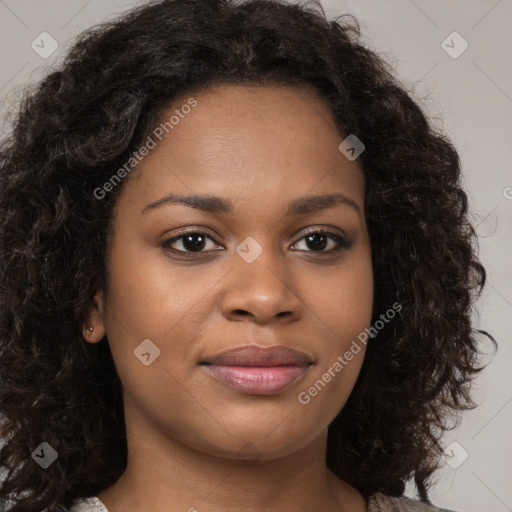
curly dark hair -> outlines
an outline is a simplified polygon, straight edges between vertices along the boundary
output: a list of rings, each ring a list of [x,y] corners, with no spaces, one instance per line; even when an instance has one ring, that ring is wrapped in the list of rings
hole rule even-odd
[[[477,337],[470,318],[487,275],[476,254],[476,236],[468,214],[467,197],[461,186],[460,159],[451,142],[433,126],[406,88],[393,75],[391,66],[361,42],[358,20],[347,15],[329,21],[318,2],[288,3],[276,0],[165,0],[147,4],[82,33],[58,68],[24,93],[11,133],[0,146],[0,435],[3,441],[0,452],[0,503],[13,512],[65,511],[76,498],[92,496],[115,482],[126,468],[127,452],[121,385],[107,343],[85,344],[81,332],[91,310],[94,295],[107,287],[106,255],[113,208],[122,184],[100,200],[93,194],[121,167],[154,127],[160,112],[179,96],[216,85],[271,84],[313,87],[330,106],[342,135],[355,134],[367,147],[359,158],[366,179],[365,211],[371,244],[375,288],[373,321],[398,301],[402,312],[369,342],[363,367],[349,400],[329,427],[327,465],[334,473],[358,489],[366,498],[377,491],[394,497],[403,494],[406,482],[412,478],[424,499],[440,460],[442,433],[459,422],[459,411],[475,407],[469,392],[472,379],[481,368]],[[31,459],[31,452],[44,440],[58,451],[58,460],[44,471]]]

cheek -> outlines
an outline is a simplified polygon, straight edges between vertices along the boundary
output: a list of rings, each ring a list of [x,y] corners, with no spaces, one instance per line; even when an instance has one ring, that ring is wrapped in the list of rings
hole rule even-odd
[[[332,356],[333,349],[341,350],[370,325],[373,306],[373,273],[370,256],[367,251],[360,251],[352,256],[334,272],[326,274],[315,279],[307,280],[310,292],[305,295],[306,303],[311,310],[320,327],[325,330],[326,334],[324,338],[330,340],[329,346],[333,348],[327,351]]]
[[[369,251],[355,255],[344,266],[340,267],[336,275],[328,279],[323,278],[313,289],[313,293],[308,293],[308,306],[312,311],[312,315],[319,330],[325,334],[317,337],[319,344],[316,348],[317,363],[314,371],[304,383],[297,396],[298,401],[313,415],[332,419],[344,405],[356,382],[362,365],[366,349],[367,334],[366,330],[370,327],[373,305],[373,273]]]
[[[108,313],[112,320],[110,327],[113,332],[121,329],[128,338],[135,340],[149,338],[166,341],[174,332],[192,324],[188,318],[201,309],[202,300],[207,290],[214,286],[216,276],[211,273],[200,272],[197,267],[173,267],[157,248],[149,251],[139,251],[135,257],[130,256],[130,251],[124,251],[120,255],[113,249],[111,259],[109,281]]]

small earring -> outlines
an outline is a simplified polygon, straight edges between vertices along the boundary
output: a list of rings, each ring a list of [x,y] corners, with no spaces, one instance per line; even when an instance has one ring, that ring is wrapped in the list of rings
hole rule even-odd
[[[94,329],[93,325],[91,324],[89,324],[87,330],[88,328],[88,330],[91,335]]]

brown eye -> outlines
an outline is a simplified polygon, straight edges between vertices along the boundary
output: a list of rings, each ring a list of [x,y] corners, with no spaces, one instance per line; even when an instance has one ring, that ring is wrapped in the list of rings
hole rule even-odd
[[[162,243],[162,247],[178,252],[189,253],[195,253],[206,252],[205,249],[208,241],[215,242],[210,236],[205,233],[199,232],[188,232],[166,240]],[[176,244],[179,248],[171,247]]]
[[[303,250],[315,252],[322,252],[326,253],[335,252],[350,248],[351,242],[339,235],[331,232],[323,231],[315,231],[309,233],[300,239],[299,242],[304,240],[306,245],[306,249],[297,249],[299,250]]]

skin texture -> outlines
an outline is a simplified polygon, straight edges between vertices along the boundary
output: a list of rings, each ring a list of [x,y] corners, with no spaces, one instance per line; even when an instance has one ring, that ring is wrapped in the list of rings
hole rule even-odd
[[[143,160],[125,183],[114,210],[108,262],[109,288],[96,294],[96,310],[92,315],[93,333],[83,332],[88,343],[99,342],[106,333],[123,387],[128,447],[128,467],[116,484],[97,495],[111,512],[132,511],[227,511],[316,510],[357,512],[367,510],[362,495],[330,473],[325,464],[327,427],[345,403],[357,379],[365,353],[362,349],[307,406],[298,402],[298,394],[312,386],[371,322],[373,285],[370,245],[364,215],[364,178],[357,160],[351,162],[337,149],[344,137],[338,132],[327,104],[307,90],[282,86],[224,86],[194,94],[198,104]],[[314,363],[295,383],[273,396],[249,395],[235,390],[210,376],[198,362],[221,351],[251,343],[261,346],[285,345],[309,354]],[[183,204],[167,203],[144,210],[145,206],[171,194],[209,194],[229,200],[235,205],[232,213],[207,213]],[[342,194],[357,205],[357,209],[343,202],[322,211],[286,216],[288,202],[305,195]],[[329,238],[325,249],[306,244],[307,230],[325,229],[350,240],[350,247],[326,255],[337,243]],[[187,248],[181,238],[166,248],[161,243],[179,234],[182,229],[208,234],[202,253],[180,256]],[[160,356],[147,367],[134,355],[134,349],[147,338],[160,349]],[[248,264],[235,250],[248,237],[254,238],[263,250],[256,260]],[[178,102],[161,116],[168,118]]]

